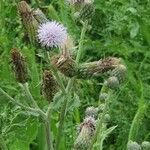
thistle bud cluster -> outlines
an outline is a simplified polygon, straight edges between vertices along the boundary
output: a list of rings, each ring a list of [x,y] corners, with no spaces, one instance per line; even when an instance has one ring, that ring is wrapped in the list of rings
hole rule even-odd
[[[53,61],[53,65],[62,73],[68,77],[71,77],[76,76],[76,78],[80,79],[84,79],[97,78],[103,75],[107,74],[107,72],[111,71],[117,67],[120,63],[120,59],[114,57],[110,57],[96,61],[87,63],[83,63],[78,65],[76,63],[73,59],[70,54],[62,53],[62,54],[55,56],[54,55]]]

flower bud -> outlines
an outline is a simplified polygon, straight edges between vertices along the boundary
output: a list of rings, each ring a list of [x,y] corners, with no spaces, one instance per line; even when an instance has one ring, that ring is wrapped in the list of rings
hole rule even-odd
[[[150,142],[148,141],[143,141],[141,145],[142,149],[143,150],[150,150]]]
[[[75,61],[71,58],[71,56],[63,54],[57,56],[54,56],[52,59],[52,64],[62,73],[66,76],[68,77],[72,77],[75,76],[77,71],[76,70],[76,65]]]
[[[106,93],[100,93],[99,98],[99,99],[101,102],[105,102],[108,97],[108,94]]]
[[[12,68],[15,74],[15,77],[18,82],[22,83],[22,84],[27,82],[28,79],[27,68],[26,64],[25,59],[19,51],[20,50],[14,49],[12,49],[11,52],[11,58]]]
[[[92,77],[96,78],[101,76],[109,71],[114,69],[119,63],[120,65],[120,59],[113,57],[110,57],[97,61],[86,63],[81,64],[79,67],[78,71],[77,78],[84,78],[82,79],[94,78]]]
[[[119,83],[123,82],[126,76],[127,69],[123,64],[122,66],[121,64],[116,67],[116,68],[112,70],[111,75],[112,76],[114,76],[118,78],[119,82]]]
[[[58,89],[57,87],[57,83],[52,74],[51,71],[45,70],[43,74],[42,87],[42,93],[46,100],[50,102],[51,102]]]
[[[84,23],[86,21],[90,22],[95,12],[95,8],[93,4],[89,3],[85,3],[82,7],[80,11],[79,19],[83,21]]]
[[[87,107],[85,113],[86,117],[90,116],[96,118],[98,115],[98,108],[96,108],[92,106],[91,107]]]
[[[118,78],[117,78],[113,76],[114,77],[109,77],[104,83],[104,85],[111,89],[115,89],[119,87],[119,82]]]
[[[91,142],[93,136],[95,132],[96,124],[96,122],[94,118],[92,117],[87,117],[87,119],[86,117],[80,127],[80,132],[75,142],[74,147],[75,150],[87,150]]]
[[[101,114],[103,112],[106,106],[105,104],[100,104],[98,108],[98,110]]]
[[[21,16],[22,22],[27,32],[28,36],[30,40],[30,42],[34,43],[36,40],[38,25],[39,25],[37,21],[33,16],[31,8],[25,1],[22,1],[18,3],[18,9]]]
[[[105,114],[104,118],[104,122],[107,123],[109,123],[111,119],[110,115],[109,114]]]
[[[141,147],[137,142],[129,141],[127,145],[127,150],[142,150]]]
[[[40,24],[48,22],[48,20],[43,12],[38,8],[39,9],[34,10],[33,13],[34,18],[36,19],[39,24]]]

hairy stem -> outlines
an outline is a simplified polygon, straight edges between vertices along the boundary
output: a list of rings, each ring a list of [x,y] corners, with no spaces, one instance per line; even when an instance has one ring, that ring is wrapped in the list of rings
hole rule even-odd
[[[19,106],[24,109],[30,112],[37,113],[39,114],[40,113],[42,117],[45,117],[45,113],[43,112],[40,111],[42,110],[32,108],[24,105],[19,102],[6,93],[3,89],[0,88],[0,93],[2,94],[14,104]]]
[[[59,150],[60,143],[61,141],[61,137],[63,129],[64,121],[66,113],[67,105],[69,98],[66,94],[64,97],[64,100],[62,108],[60,114],[59,124],[57,137],[56,140],[56,150]],[[69,95],[73,82],[74,82],[74,78],[73,78],[71,79],[70,79],[66,88],[66,93],[68,93]]]
[[[147,108],[147,106],[145,102],[145,100],[143,94],[144,92],[143,85],[142,81],[139,81],[140,85],[140,89],[141,95],[139,100],[138,109],[135,115],[130,128],[129,134],[128,141],[133,140],[131,141],[136,141],[137,134],[140,126],[142,123],[142,119],[143,121],[144,114]]]
[[[47,142],[47,146],[48,150],[53,150],[53,146],[51,133],[50,122],[48,117],[47,120],[45,122],[46,138]]]
[[[141,107],[140,105],[135,115],[130,128],[129,134],[128,141],[133,140],[131,141],[136,141],[136,137],[138,132],[139,127],[142,123],[142,119],[143,119],[146,108],[145,104],[144,103]]]
[[[20,84],[23,86],[21,86],[25,93],[27,97],[29,102],[31,105],[32,106],[35,108],[38,108],[39,110],[39,107],[33,97],[31,93],[30,92],[29,88],[28,83]]]
[[[88,150],[92,150],[93,148],[94,143],[97,141],[98,143],[99,148],[97,149],[102,150],[103,144],[103,140],[101,135],[103,131],[103,126],[105,114],[107,113],[109,101],[109,96],[110,98],[111,92],[106,88],[108,87],[103,86],[101,90],[101,93],[105,91],[106,92],[107,90],[108,94],[108,97],[105,102],[105,106],[103,111],[99,117],[100,119],[98,121],[95,133],[93,139],[92,137],[92,141],[90,145]]]
[[[64,102],[64,103],[62,107],[60,115],[60,119],[59,123],[58,132],[56,140],[56,150],[59,150],[60,142],[61,142],[61,138],[63,127],[65,117],[66,113],[67,105],[69,98],[68,100],[68,95],[67,97],[65,93],[64,99],[65,97]],[[83,50],[83,43],[85,36],[87,23],[84,23],[83,26],[81,33],[79,44],[79,48],[76,58],[76,62],[79,63]],[[71,78],[73,79],[70,79],[67,86],[65,90],[67,94],[69,94],[75,78]]]
[[[1,134],[0,136],[0,149],[3,150],[8,150],[8,149],[4,140]]]
[[[78,64],[80,60],[83,52],[83,44],[85,36],[85,35],[87,28],[87,22],[83,23],[83,25],[80,38],[79,45],[79,49],[76,57],[76,61]]]

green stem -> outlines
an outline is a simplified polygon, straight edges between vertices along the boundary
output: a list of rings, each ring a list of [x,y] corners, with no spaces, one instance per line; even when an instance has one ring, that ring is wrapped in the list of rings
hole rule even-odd
[[[62,107],[60,115],[60,119],[59,123],[58,132],[56,140],[56,150],[59,150],[60,143],[61,141],[61,137],[63,128],[64,120],[65,118],[67,105],[68,101],[68,96],[67,98],[66,93],[69,94],[73,83],[75,78],[71,78],[73,79],[70,79],[67,86],[65,90],[65,96],[64,103]],[[83,26],[81,33],[79,44],[79,48],[76,58],[77,65],[79,63],[83,50],[83,43],[86,31],[87,23],[84,23]]]
[[[47,120],[45,122],[46,138],[47,142],[47,146],[48,150],[53,150],[53,146],[51,133],[50,122],[48,117]]]
[[[64,121],[66,113],[67,105],[69,97],[65,95],[64,98],[65,98],[63,104],[60,114],[59,124],[57,137],[56,140],[56,150],[59,150],[59,148],[61,140],[62,133]],[[74,78],[73,78],[71,79],[70,79],[66,88],[66,93],[68,93],[69,95],[73,82],[74,82]]]
[[[47,58],[50,66],[50,68],[54,74],[55,78],[56,76],[57,83],[58,83],[60,87],[62,92],[64,93],[62,94],[66,94],[65,87],[61,78],[58,73],[57,69],[51,64],[49,63],[51,62],[50,59],[49,52],[45,53],[47,54]]]
[[[146,106],[144,103],[141,107],[140,105],[135,115],[130,128],[129,134],[128,141],[133,140],[131,141],[136,141],[136,137],[138,132],[139,127],[142,123],[142,119],[143,119],[146,108]]]
[[[31,104],[32,107],[32,104],[34,108],[38,108],[39,110],[39,107],[33,97],[31,93],[30,92],[29,88],[28,83],[20,84],[23,86],[21,86],[23,90],[24,90],[26,95],[28,99],[30,104]]]
[[[81,33],[79,45],[79,48],[76,58],[77,65],[78,64],[81,58],[83,51],[83,44],[85,36],[86,31],[87,29],[87,25],[88,25],[86,21],[84,24],[83,22],[83,25]]]
[[[1,134],[0,136],[0,149],[3,150],[8,150],[8,149],[4,140]]]
[[[13,103],[16,105],[20,106],[22,108],[30,112],[37,113],[39,114],[40,113],[42,117],[46,118],[45,117],[45,114],[38,109],[33,109],[35,108],[28,107],[22,104],[13,98],[9,95],[2,89],[0,87],[0,93],[1,93],[8,99]]]
[[[137,134],[140,126],[142,123],[142,122],[145,112],[147,108],[143,94],[144,93],[143,84],[141,80],[139,80],[140,86],[140,90],[141,94],[138,106],[138,109],[135,115],[130,128],[129,134],[128,141],[133,140],[131,141],[136,141]]]
[[[101,93],[105,91],[106,92],[107,90],[108,94],[108,97],[105,102],[105,107],[103,111],[99,117],[100,119],[98,121],[96,130],[94,135],[92,139],[92,141],[90,145],[88,150],[92,150],[93,148],[93,146],[97,139],[98,145],[100,144],[100,147],[97,149],[102,150],[103,144],[103,140],[101,135],[103,131],[103,126],[105,114],[107,113],[108,108],[109,100],[111,93],[107,87],[103,86],[101,89]]]

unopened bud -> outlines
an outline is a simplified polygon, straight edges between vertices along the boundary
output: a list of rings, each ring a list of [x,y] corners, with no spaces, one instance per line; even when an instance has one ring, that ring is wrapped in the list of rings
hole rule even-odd
[[[98,115],[98,108],[96,108],[92,106],[91,107],[87,107],[85,113],[86,116],[90,116],[96,118]]]
[[[141,147],[137,142],[129,141],[127,145],[127,150],[142,150]]]
[[[111,119],[110,115],[109,114],[105,114],[104,118],[104,122],[107,123],[109,123]]]
[[[150,142],[148,141],[143,141],[141,145],[142,149],[143,150],[150,150]]]
[[[80,127],[80,132],[75,142],[74,147],[75,150],[87,150],[92,140],[92,138],[95,132],[96,122],[94,118],[92,117],[87,117],[87,119],[86,117]]]
[[[82,7],[80,11],[79,19],[83,21],[84,23],[86,21],[90,22],[95,12],[95,8],[93,4],[89,3],[85,3]]]
[[[120,65],[120,59],[113,57],[110,57],[97,61],[86,63],[81,64],[79,67],[78,71],[77,78],[81,78],[86,79],[94,77],[95,78],[99,77],[111,70],[113,70],[119,63]]]
[[[114,76],[118,78],[119,82],[119,83],[123,82],[126,76],[127,69],[123,64],[122,66],[121,64],[116,67],[116,68],[112,70],[111,75],[112,76]]]
[[[66,76],[68,77],[72,77],[75,76],[77,71],[76,70],[76,65],[75,61],[70,57],[72,56],[62,54],[58,56],[54,56],[52,59],[52,64],[62,73]]]
[[[98,108],[98,110],[101,114],[103,112],[106,107],[106,105],[104,104],[100,104]]]
[[[11,52],[11,57],[12,67],[15,74],[15,77],[18,82],[22,83],[22,84],[27,82],[28,79],[27,68],[26,64],[25,59],[21,53],[20,54],[19,50],[15,49],[12,49]]]
[[[57,87],[57,83],[52,74],[51,71],[45,70],[43,74],[42,87],[42,93],[46,100],[50,102],[51,102],[58,89]]]
[[[114,77],[109,77],[104,83],[104,85],[111,89],[115,89],[119,87],[119,82],[118,78],[113,76]]]
[[[34,18],[38,21],[37,22],[41,24],[44,23],[48,22],[48,20],[43,12],[38,8],[39,9],[34,10],[33,13]]]
[[[105,102],[108,97],[108,94],[106,93],[100,93],[99,98],[99,99],[101,102]]]

